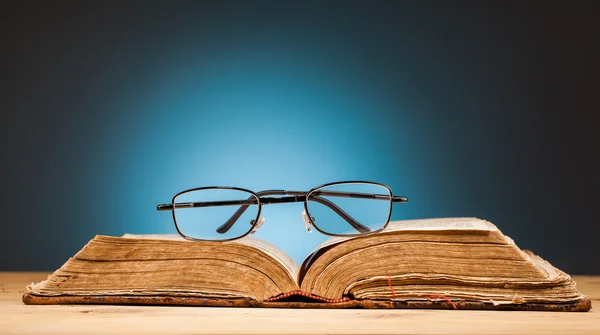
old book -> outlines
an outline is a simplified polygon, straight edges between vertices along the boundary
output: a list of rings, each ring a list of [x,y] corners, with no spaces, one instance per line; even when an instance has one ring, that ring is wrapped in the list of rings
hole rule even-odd
[[[491,222],[475,218],[445,218],[391,222],[384,232],[353,238],[331,238],[308,255],[300,266],[278,248],[254,237],[232,242],[191,242],[171,235],[127,235],[120,237],[97,236],[43,282],[29,285],[23,299],[26,304],[60,304],[87,303],[278,307],[341,308],[345,307],[388,308],[518,309],[525,310],[588,311],[592,304],[577,288],[570,276],[534,254],[520,249]]]

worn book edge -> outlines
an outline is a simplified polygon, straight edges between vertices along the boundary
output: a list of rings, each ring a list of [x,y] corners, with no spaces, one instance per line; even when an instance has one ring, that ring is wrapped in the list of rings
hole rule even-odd
[[[426,301],[410,301],[352,300],[340,302],[330,302],[283,301],[263,302],[247,298],[225,299],[218,299],[191,297],[165,296],[39,296],[25,292],[22,298],[23,303],[30,305],[84,304],[148,305],[189,306],[222,307],[247,307],[270,308],[303,308],[326,309],[358,308],[373,309],[445,309],[468,310],[502,310],[535,311],[580,312],[588,312],[591,308],[591,302],[588,298],[575,303],[553,304],[526,303],[522,304],[506,304],[496,305],[490,302],[472,301],[447,301],[441,298],[437,298]]]

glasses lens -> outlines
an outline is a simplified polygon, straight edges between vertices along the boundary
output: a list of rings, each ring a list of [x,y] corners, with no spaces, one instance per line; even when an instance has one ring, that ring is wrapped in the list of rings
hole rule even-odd
[[[174,198],[174,215],[176,224],[180,232],[188,237],[205,240],[226,240],[246,235],[253,227],[254,221],[258,219],[259,210],[258,199],[254,194],[242,190],[220,189],[205,189],[182,193]]]
[[[326,186],[310,192],[307,199],[307,207],[309,214],[313,219],[315,226],[320,230],[326,233],[338,235],[358,235],[377,231],[383,228],[388,221],[391,210],[391,193],[390,189],[382,185],[366,183],[344,183]]]

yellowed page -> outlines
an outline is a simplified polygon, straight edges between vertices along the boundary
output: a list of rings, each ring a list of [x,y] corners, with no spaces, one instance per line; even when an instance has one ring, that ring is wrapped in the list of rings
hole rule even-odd
[[[400,231],[441,231],[445,230],[474,231],[490,232],[498,230],[496,226],[490,222],[485,220],[473,217],[458,217],[454,218],[434,218],[424,219],[406,220],[390,221],[385,230],[379,233],[386,233]],[[356,237],[332,237],[324,242],[313,250],[309,256],[315,252],[325,247],[351,239],[356,238]]]
[[[45,281],[28,287],[28,293],[46,296],[68,295],[170,295],[221,298],[249,298],[261,301],[275,295],[296,290],[298,286],[295,280],[295,268],[281,256],[283,252],[265,242],[251,238],[236,242],[195,242],[186,240],[176,235],[135,235],[127,234],[123,237],[97,236],[93,239]]]
[[[294,260],[277,246],[263,240],[255,238],[251,236],[248,236],[241,239],[229,242],[221,242],[224,243],[241,243],[258,249],[266,253],[283,265],[285,269],[287,269],[292,278],[297,278],[298,266]],[[146,239],[158,239],[173,240],[186,241],[192,243],[194,242],[187,240],[176,234],[125,234],[121,237],[127,238]]]

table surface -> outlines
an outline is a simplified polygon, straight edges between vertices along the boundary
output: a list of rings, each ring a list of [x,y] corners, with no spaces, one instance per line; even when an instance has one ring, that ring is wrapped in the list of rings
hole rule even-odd
[[[50,274],[27,272],[0,272],[0,334],[160,334],[165,333],[188,334],[222,334],[227,333],[250,334],[356,334],[365,333],[390,334],[600,334],[600,313],[593,309],[587,313],[565,312],[468,311],[464,310],[381,310],[347,309],[333,310],[187,307],[86,305],[49,305],[45,306],[23,305],[21,298],[27,284],[45,279]],[[600,306],[600,276],[573,276],[580,290],[590,298],[593,306]]]

